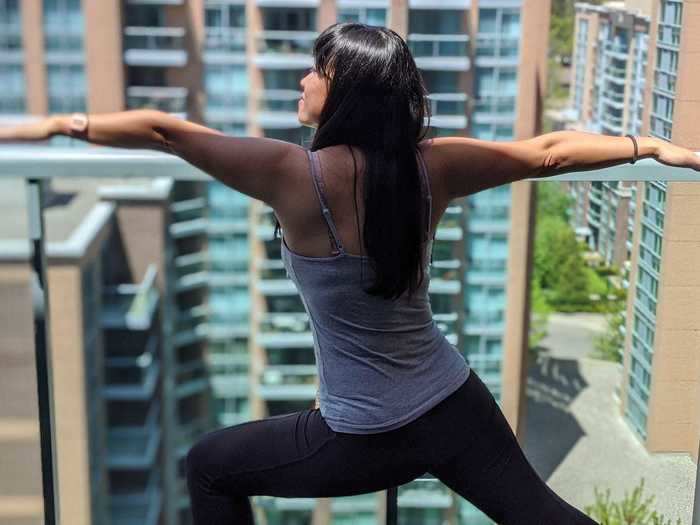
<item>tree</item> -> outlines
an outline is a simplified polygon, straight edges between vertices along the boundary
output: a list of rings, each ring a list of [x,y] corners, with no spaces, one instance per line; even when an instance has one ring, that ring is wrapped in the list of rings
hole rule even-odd
[[[577,311],[589,303],[588,280],[584,265],[584,262],[578,251],[570,252],[559,269],[556,283],[555,292],[553,299],[554,303],[559,306],[560,311]]]
[[[592,357],[597,357],[602,359],[622,363],[624,341],[625,339],[619,328],[625,324],[624,311],[626,307],[626,301],[618,301],[612,304],[617,308],[609,312],[606,316],[606,331],[594,338],[594,345],[595,351]]]

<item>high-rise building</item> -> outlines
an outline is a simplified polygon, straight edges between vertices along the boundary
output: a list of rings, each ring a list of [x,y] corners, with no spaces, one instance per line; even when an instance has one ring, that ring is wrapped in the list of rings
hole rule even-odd
[[[648,449],[653,452],[686,452],[698,462],[698,441],[700,437],[700,375],[697,334],[700,327],[696,313],[700,307],[696,302],[698,282],[694,269],[699,261],[697,255],[700,244],[700,230],[691,210],[700,205],[700,196],[691,183],[658,181],[638,184],[634,240],[629,281],[629,298],[627,312],[622,408],[625,418]],[[654,1],[649,45],[650,54],[644,112],[644,133],[696,150],[700,148],[696,130],[700,105],[694,95],[700,87],[700,80],[694,67],[697,50],[692,37],[700,25],[700,16],[690,3],[679,0]]]
[[[569,107],[573,121],[566,128],[613,135],[640,134],[642,126],[642,114],[645,89],[651,4],[649,0],[633,2],[609,2],[599,5],[577,2]],[[599,253],[607,264],[622,267],[630,257],[631,231],[636,185],[628,182],[579,181],[566,183],[575,202],[571,219],[572,225],[580,237],[586,239],[591,249]]]
[[[432,115],[430,136],[467,134],[489,140],[523,139],[538,134],[546,67],[549,0],[409,0],[106,0],[98,3],[75,0],[4,0],[0,5],[0,75],[11,88],[0,94],[0,111],[7,117],[81,111],[96,113],[151,107],[209,125],[232,135],[265,136],[307,145],[312,131],[299,125],[296,108],[303,71],[312,65],[311,46],[319,32],[337,20],[390,26],[406,39],[428,87]],[[164,196],[162,250],[154,256],[161,284],[162,402],[159,413],[163,425],[162,449],[163,524],[189,524],[188,500],[184,483],[184,453],[206,429],[311,407],[317,390],[313,336],[299,296],[284,272],[269,207],[216,183],[177,183]],[[500,186],[453,202],[437,230],[430,293],[436,321],[457,350],[463,353],[491,389],[517,433],[521,433],[529,311],[528,288],[533,215],[531,182]],[[259,499],[258,516],[271,524],[291,520],[373,522],[383,513],[384,494],[292,502],[283,498]],[[467,502],[453,497],[447,489],[417,481],[401,489],[398,503],[405,519],[423,523],[480,519]],[[137,238],[142,218],[120,226],[123,236]],[[126,204],[113,194],[118,213]],[[58,136],[52,144],[75,143]]]
[[[688,452],[697,462],[700,421],[698,414],[699,377],[696,334],[699,325],[690,313],[698,311],[695,305],[682,303],[692,299],[697,280],[692,273],[694,247],[700,240],[697,227],[686,211],[699,204],[696,190],[689,183],[594,181],[566,183],[575,201],[571,223],[608,264],[614,263],[623,269],[623,284],[628,290],[624,347],[620,349],[624,362],[621,411],[632,429],[651,452]],[[693,72],[694,49],[692,39],[685,37],[694,31],[700,20],[693,9],[685,9],[683,0],[626,1],[596,6],[578,3],[571,91],[571,106],[578,119],[573,128],[618,135],[649,135],[697,150],[700,145],[692,129],[698,106],[692,94],[700,84]]]
[[[146,184],[136,197],[133,188],[99,187],[90,181],[60,181],[47,196],[47,273],[49,285],[52,375],[57,465],[56,478],[60,488],[58,503],[62,521],[79,524],[161,523],[164,504],[163,482],[168,461],[165,437],[178,429],[162,415],[165,399],[163,378],[171,374],[164,350],[161,318],[163,310],[163,222],[167,217],[165,203],[172,183],[166,178]],[[0,292],[3,306],[0,345],[2,404],[0,408],[0,451],[3,467],[0,477],[0,523],[41,523],[43,513],[37,400],[29,268],[24,183],[18,179],[2,182],[2,198],[8,221],[3,225],[0,244]]]

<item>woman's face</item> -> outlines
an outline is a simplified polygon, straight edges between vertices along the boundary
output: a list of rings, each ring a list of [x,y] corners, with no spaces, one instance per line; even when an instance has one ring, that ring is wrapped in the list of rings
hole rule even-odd
[[[299,122],[310,127],[317,128],[320,120],[320,115],[328,93],[326,80],[320,76],[314,68],[310,68],[305,76],[301,79],[300,84],[302,91],[302,97],[298,102],[298,116]]]

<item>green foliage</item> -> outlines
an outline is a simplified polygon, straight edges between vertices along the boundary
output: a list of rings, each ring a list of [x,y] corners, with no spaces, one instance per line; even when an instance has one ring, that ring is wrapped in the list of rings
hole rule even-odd
[[[537,182],[537,205],[536,214],[538,220],[545,217],[557,217],[567,223],[569,219],[570,210],[574,204],[574,198],[565,191],[560,182],[543,180]]]
[[[576,0],[552,0],[552,4],[550,28],[550,54],[553,56],[570,56],[572,52],[574,35],[575,7],[574,7]],[[587,0],[588,3],[597,4],[601,4],[603,0]]]
[[[543,288],[555,289],[560,282],[561,271],[569,259],[574,258],[582,265],[584,264],[581,258],[579,245],[572,230],[566,222],[557,217],[547,216],[537,223],[535,241],[535,269],[534,273],[539,285]]]
[[[671,521],[651,508],[656,496],[643,497],[644,480],[642,476],[640,484],[635,487],[630,495],[626,490],[624,498],[621,502],[612,502],[610,496],[610,489],[606,489],[605,493],[599,492],[598,487],[594,487],[595,500],[593,504],[584,507],[584,512],[597,521],[602,525],[672,525]],[[680,517],[674,525],[681,525]]]
[[[547,327],[549,314],[552,310],[545,297],[542,289],[539,285],[536,279],[532,279],[531,284],[531,313],[529,339],[529,348],[534,351],[538,344],[547,334]]]
[[[606,331],[594,338],[594,348],[593,357],[615,362],[621,363],[622,359],[624,342],[624,337],[619,328],[625,324],[624,312],[626,308],[626,301],[619,301],[612,304],[617,308],[611,308],[611,310],[606,316]]]
[[[533,259],[532,308],[537,307],[539,312],[556,310],[562,312],[609,312],[610,306],[608,296],[612,295],[617,296],[613,301],[623,298],[626,294],[611,286],[607,276],[615,271],[614,267],[599,270],[589,267],[582,256],[587,249],[586,244],[578,241],[568,221],[573,199],[556,180],[537,183],[536,235]],[[533,334],[539,333],[535,328]]]

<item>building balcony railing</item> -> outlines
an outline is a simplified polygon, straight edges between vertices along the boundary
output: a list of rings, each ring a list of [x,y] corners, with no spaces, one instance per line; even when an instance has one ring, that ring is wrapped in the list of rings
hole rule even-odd
[[[258,102],[258,110],[256,118],[259,125],[264,128],[283,128],[298,127],[300,124],[298,118],[298,102],[301,97],[301,92],[294,90],[266,90],[261,92]]]
[[[258,389],[259,395],[266,400],[313,400],[316,396],[317,391],[316,378],[317,373],[315,365],[272,365],[266,367],[260,375]]]
[[[108,430],[107,445],[108,450],[107,457],[107,464],[110,469],[122,469],[126,470],[137,469],[151,469],[156,461],[161,439],[161,430],[159,425],[155,424],[141,429],[112,429]]]
[[[429,101],[431,114],[430,125],[436,127],[441,127],[453,129],[465,129],[468,123],[466,113],[466,105],[468,98],[465,93],[433,93],[427,96]]]
[[[224,123],[235,122],[246,123],[248,112],[248,99],[247,94],[235,92],[227,93],[218,93],[210,91],[206,93],[206,102],[205,111],[207,121],[214,123]]]
[[[629,45],[619,42],[606,42],[604,46],[604,50],[618,58],[622,59],[626,59],[628,55],[629,51]]]
[[[127,89],[127,104],[128,108],[150,108],[173,114],[182,118],[186,118],[187,110],[187,101],[188,89],[183,87],[157,86],[129,86]]]
[[[222,27],[207,27],[205,31],[205,53],[212,52],[217,52],[243,54],[246,52],[246,36],[247,32],[246,28]]]
[[[262,68],[279,69],[295,69],[308,67],[312,65],[311,53],[314,41],[319,34],[314,31],[290,31],[267,30],[259,32],[256,38],[256,51],[255,64]]]
[[[417,66],[422,69],[435,70],[468,71],[470,67],[470,62],[468,54],[468,34],[418,34],[414,33],[408,35],[407,42]]]
[[[206,420],[202,419],[195,419],[178,425],[177,433],[176,446],[180,457],[184,456],[188,450],[202,435],[210,430],[210,426]]]
[[[209,177],[178,157],[152,152],[138,152],[107,148],[43,148],[18,146],[4,148],[0,160],[0,180],[25,178],[31,198],[27,207],[31,236],[25,250],[28,255],[37,249],[40,256],[28,258],[34,275],[45,276],[45,253],[61,253],[57,243],[47,242],[44,228],[36,226],[50,216],[43,205],[43,188],[50,179],[151,178],[165,176],[184,181],[211,181]],[[244,372],[234,372],[206,377],[202,366],[182,364],[176,369],[180,386],[192,382],[200,389],[212,385],[221,392],[243,392],[253,385],[260,397],[269,400],[310,402],[316,396],[316,366],[270,366],[250,384]],[[548,179],[554,181],[634,181],[699,182],[700,175],[690,170],[674,169],[649,159],[642,159],[634,165],[625,165],[588,172],[574,172]],[[108,427],[107,460],[115,470],[130,463],[135,469],[148,463],[152,440],[159,440],[159,428],[151,415],[142,429],[135,424],[127,428]],[[161,512],[160,481],[148,480],[139,490],[116,486],[109,499],[113,524],[128,525],[139,523],[157,523],[157,515]],[[151,320],[147,306],[158,300],[149,298],[156,272],[148,272],[142,283],[128,288],[118,287],[107,293],[102,306],[113,310],[108,326],[136,326],[138,330],[149,329]],[[435,314],[435,322],[443,333],[468,337],[482,344],[484,335],[491,339],[503,336],[506,313],[490,304],[478,309],[471,305],[462,317],[442,312]],[[63,458],[55,456],[51,390],[39,388],[39,421],[42,431],[39,438],[47,489],[44,493],[45,524],[56,524],[56,501],[61,487],[53,474]],[[398,508],[449,508],[456,496],[436,481],[422,478],[401,487],[389,488],[387,495],[387,523],[396,524]],[[107,401],[142,401],[147,408],[157,402],[156,390],[161,370],[160,360],[154,357],[137,381],[108,377],[102,392]],[[48,298],[44,278],[33,280],[38,284],[34,294],[36,327],[35,354],[45,358],[36,360],[37,385],[48,385],[56,364],[46,359],[50,341],[47,326],[42,324]],[[275,334],[304,333],[309,320],[301,316],[290,316],[287,320],[271,315],[262,319],[260,333]],[[483,376],[490,386],[499,373],[501,356],[487,345],[487,349],[480,348],[470,361],[485,368]],[[465,263],[466,287],[472,286],[468,272],[506,270],[507,260],[494,258],[488,261],[479,259]],[[462,215],[455,206],[445,214],[443,231],[461,237],[465,233],[460,225]],[[547,390],[534,383],[540,394],[548,394],[550,404],[561,405],[566,396],[552,388]],[[256,286],[267,287],[267,293],[288,293],[277,279],[264,279]],[[432,270],[438,273],[436,280],[450,281],[451,264],[439,264]],[[646,316],[652,313],[642,309],[652,301],[642,290],[640,304],[634,308]],[[235,337],[250,337],[250,330],[243,329]],[[567,377],[567,389],[581,379]],[[647,470],[652,454],[645,454],[643,464]],[[577,403],[589,403],[591,398],[578,397]],[[198,436],[199,429],[189,429],[190,437]],[[228,334],[221,340],[230,345],[232,338]],[[586,438],[593,436],[593,430],[585,428]],[[131,439],[116,442],[127,433]],[[339,504],[347,504],[345,499],[337,498]],[[691,508],[694,495],[687,497]],[[587,468],[590,473],[591,463],[583,461]],[[469,211],[463,210],[468,224]],[[557,374],[567,373],[561,366]],[[649,476],[654,477],[656,472],[650,469]],[[115,362],[104,362],[107,368]],[[611,432],[609,424],[603,431]]]
[[[103,293],[102,324],[104,328],[144,330],[150,327],[158,304],[159,294],[156,284],[157,268],[155,264],[150,264],[140,284],[127,284],[105,287]]]
[[[127,0],[127,5],[164,5],[162,6],[169,5],[184,5],[186,0]]]
[[[111,525],[156,525],[159,521],[163,505],[162,476],[159,468],[154,468],[149,477],[146,486],[141,489],[134,488],[110,494],[109,508]]]
[[[185,48],[185,39],[186,31],[184,27],[171,27],[127,26],[124,30],[124,59],[126,64],[130,66],[150,66],[173,67],[184,67],[187,63],[187,52]]]

